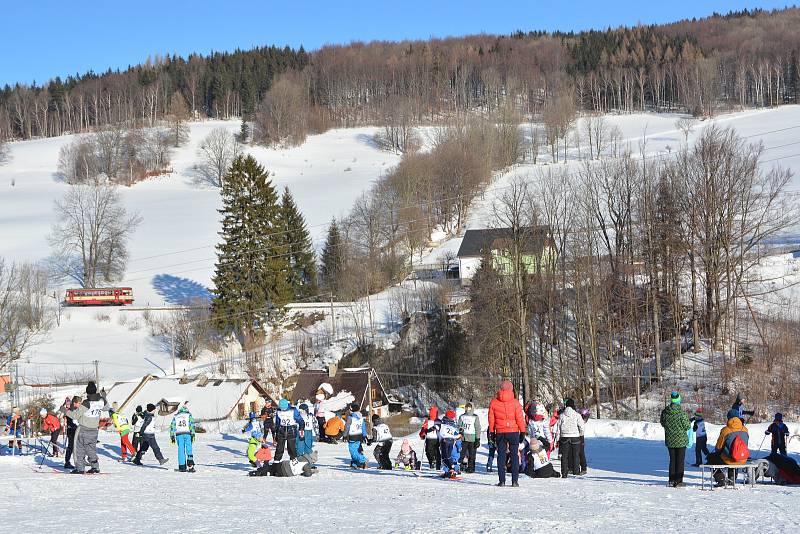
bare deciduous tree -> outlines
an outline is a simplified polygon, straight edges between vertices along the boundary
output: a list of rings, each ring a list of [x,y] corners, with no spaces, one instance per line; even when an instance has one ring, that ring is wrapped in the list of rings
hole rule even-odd
[[[55,202],[57,221],[53,226],[49,240],[52,250],[51,264],[57,276],[80,283],[84,287],[96,287],[99,282],[110,282],[118,280],[123,276],[128,258],[127,241],[142,219],[136,214],[129,214],[122,204],[119,193],[113,185],[72,185],[63,198]]]
[[[216,187],[221,187],[223,178],[234,159],[240,154],[240,147],[233,135],[223,127],[219,127],[212,130],[203,140],[200,145],[198,154],[201,162],[196,165],[197,181],[212,185]]]
[[[48,293],[47,273],[33,264],[7,264],[0,256],[0,369],[4,369],[11,362],[23,356],[25,351],[43,340],[54,324],[56,315],[54,303]]]
[[[266,94],[254,115],[254,134],[257,141],[269,145],[277,144],[287,146],[295,146],[304,142],[308,132],[309,106],[307,83],[302,74],[289,72],[283,75],[277,80]]]
[[[189,119],[189,111],[183,96],[178,90],[172,94],[169,112],[169,130],[170,142],[174,147],[178,147],[185,143],[189,138],[189,129],[185,122]]]

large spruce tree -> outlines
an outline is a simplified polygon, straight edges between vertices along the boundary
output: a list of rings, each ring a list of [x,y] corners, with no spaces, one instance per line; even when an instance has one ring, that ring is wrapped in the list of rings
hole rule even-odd
[[[284,191],[282,196],[279,215],[280,219],[280,226],[284,234],[285,251],[289,259],[288,281],[294,298],[299,299],[310,297],[317,292],[315,256],[312,241],[304,218],[287,187]]]
[[[344,241],[335,219],[333,219],[329,227],[321,258],[322,264],[322,277],[325,288],[336,296],[340,296],[343,289],[343,279],[346,261],[346,252],[344,248]]]
[[[289,269],[289,261],[285,249],[278,196],[268,177],[269,173],[251,155],[236,157],[222,184],[222,243],[217,246],[218,256],[214,278],[213,314],[217,327],[224,332],[236,332],[247,345],[256,340],[259,325],[265,321],[273,311],[291,300],[292,292],[286,274]]]

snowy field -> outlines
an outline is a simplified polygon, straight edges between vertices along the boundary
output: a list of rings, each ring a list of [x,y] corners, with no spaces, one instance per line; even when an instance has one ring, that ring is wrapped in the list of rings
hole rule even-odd
[[[115,434],[102,432],[99,448],[101,475],[80,477],[56,474],[49,461],[39,470],[32,456],[22,458],[0,457],[0,493],[4,498],[4,527],[17,532],[61,532],[67,523],[69,532],[119,532],[121,525],[134,532],[334,532],[573,532],[797,532],[800,526],[796,510],[800,489],[764,484],[751,489],[700,491],[700,472],[687,465],[685,489],[666,488],[667,455],[660,426],[647,423],[590,420],[587,429],[588,475],[581,478],[536,480],[520,475],[520,488],[496,488],[497,476],[485,472],[486,448],[482,447],[477,460],[478,472],[458,481],[442,481],[425,468],[420,479],[405,472],[352,471],[345,445],[320,444],[319,472],[311,478],[247,477],[246,440],[235,428],[232,433],[198,434],[195,451],[198,473],[176,473],[175,451],[166,434],[159,434],[159,443],[170,462],[159,468],[150,453],[144,457],[144,467],[118,463],[118,440]],[[763,433],[762,425],[752,425],[751,446]],[[414,436],[411,443],[421,457],[422,442]],[[790,449],[798,459],[798,442]],[[712,427],[709,435],[716,437],[718,427]],[[392,457],[400,447],[396,440]],[[693,451],[687,451],[687,459],[693,459]]]

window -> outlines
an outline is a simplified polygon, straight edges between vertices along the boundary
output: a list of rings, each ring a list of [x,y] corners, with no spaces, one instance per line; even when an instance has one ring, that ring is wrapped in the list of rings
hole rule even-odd
[[[239,403],[237,406],[237,410],[238,418],[240,419],[244,419],[245,417],[246,412],[246,408],[244,403]]]
[[[251,401],[250,404],[250,411],[253,412],[258,412],[258,406],[256,401]]]

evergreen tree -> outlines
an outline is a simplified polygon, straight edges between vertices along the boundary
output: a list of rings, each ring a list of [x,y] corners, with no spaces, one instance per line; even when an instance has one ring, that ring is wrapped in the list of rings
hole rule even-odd
[[[339,296],[343,288],[343,280],[345,265],[346,252],[344,249],[344,242],[335,219],[330,224],[322,253],[322,269],[323,281],[326,288],[335,295]]]
[[[306,298],[316,293],[316,273],[315,256],[311,238],[304,218],[287,187],[283,193],[280,209],[280,225],[284,233],[283,237],[289,262],[288,283],[292,289],[294,298]]]
[[[213,280],[215,288],[212,306],[214,318],[218,328],[224,332],[232,331],[240,335],[247,347],[257,340],[259,325],[275,310],[291,300],[291,288],[287,281],[288,262],[280,226],[281,217],[278,196],[265,171],[251,155],[236,157],[222,184],[222,243],[218,245],[218,259]]]

